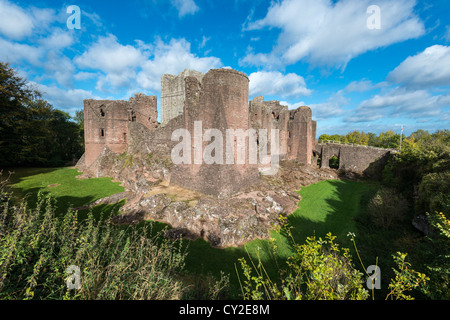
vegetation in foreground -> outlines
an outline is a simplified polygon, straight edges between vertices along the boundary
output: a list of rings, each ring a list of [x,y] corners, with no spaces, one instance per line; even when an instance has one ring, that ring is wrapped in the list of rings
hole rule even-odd
[[[308,237],[303,245],[296,243],[286,218],[280,217],[281,223],[278,232],[287,233],[295,252],[287,259],[285,268],[280,268],[281,285],[272,281],[260,260],[255,262],[250,257],[251,267],[245,258],[239,259],[244,277],[241,286],[244,299],[254,300],[267,299],[298,300],[366,300],[370,296],[368,288],[372,290],[372,299],[375,299],[374,291],[377,287],[376,283],[381,279],[376,265],[373,274],[367,273],[367,277],[355,267],[349,248],[342,248],[335,242],[336,237],[329,233],[324,238]],[[411,269],[411,265],[406,260],[407,254],[398,252],[393,257],[397,265],[395,276],[388,285],[389,292],[385,298],[412,300],[415,299],[407,293],[413,290],[423,287],[428,279],[426,275]],[[275,241],[272,247],[276,255],[277,247]],[[353,243],[355,234],[349,233]]]
[[[273,232],[273,239],[266,242],[278,264],[271,270],[264,269],[265,262],[260,256],[269,254],[257,249],[264,243],[259,240],[247,247],[249,253],[244,261],[244,255],[231,255],[227,261],[222,260],[220,265],[228,263],[241,269],[220,278],[201,277],[193,279],[186,267],[186,258],[196,245],[194,241],[187,250],[182,241],[170,242],[148,224],[137,228],[130,226],[125,229],[118,228],[90,212],[82,220],[73,210],[69,210],[63,215],[56,213],[54,199],[49,195],[39,193],[36,207],[30,207],[24,202],[12,202],[9,195],[3,192],[1,204],[1,270],[0,290],[2,299],[164,299],[197,298],[208,299],[228,297],[229,278],[238,275],[241,285],[239,298],[252,299],[268,298],[273,299],[366,299],[374,296],[366,290],[365,281],[369,276],[352,262],[355,257],[347,247],[338,244],[334,235],[307,237],[305,241],[297,242],[294,228],[289,228],[289,221],[296,222],[294,214],[284,222],[284,227]],[[423,273],[414,271],[406,260],[406,254],[397,254],[394,261],[396,266],[388,294],[389,298],[409,299],[413,297],[411,290],[421,288],[425,295],[430,287],[426,277]],[[78,290],[67,290],[67,269],[72,264],[81,268],[82,287]],[[442,245],[448,244],[449,224],[444,215],[438,215],[436,225],[443,230],[436,239]],[[442,264],[437,263],[429,267],[441,269],[437,274],[442,274]],[[325,181],[319,189],[332,184]],[[319,216],[311,219],[326,219]],[[335,204],[329,208],[340,207]]]
[[[116,227],[106,219],[96,219],[91,211],[85,219],[79,219],[76,210],[69,209],[62,217],[55,213],[55,200],[52,195],[38,192],[36,206],[30,207],[26,201],[13,202],[10,194],[4,191],[4,186],[0,186],[0,299],[90,299],[174,299],[189,298],[201,294],[191,286],[186,286],[183,280],[186,250],[180,241],[171,241],[164,238],[160,232],[152,232],[150,224],[139,228],[129,227],[125,229]],[[208,287],[201,288],[204,298],[215,299],[228,282],[225,275],[220,282],[211,282]],[[73,274],[78,269],[79,279]]]

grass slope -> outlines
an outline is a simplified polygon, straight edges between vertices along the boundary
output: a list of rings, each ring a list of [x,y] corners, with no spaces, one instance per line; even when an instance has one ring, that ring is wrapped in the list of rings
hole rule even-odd
[[[38,191],[48,192],[54,195],[57,201],[58,213],[62,214],[66,211],[68,207],[79,207],[90,203],[98,199],[117,193],[124,191],[124,189],[119,182],[111,182],[112,178],[80,179],[75,178],[81,174],[76,169],[67,167],[61,168],[19,168],[14,170],[10,178],[10,185],[16,197],[28,197],[29,203],[34,204]],[[8,174],[3,173],[4,177]]]

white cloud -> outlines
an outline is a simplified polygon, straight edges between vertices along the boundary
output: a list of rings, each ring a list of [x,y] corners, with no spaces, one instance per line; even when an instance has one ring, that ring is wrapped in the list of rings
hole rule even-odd
[[[184,15],[195,14],[199,9],[199,8],[194,1],[195,0],[171,0],[171,4],[178,10],[178,14],[180,18],[186,16]]]
[[[355,110],[353,114],[348,116],[344,121],[351,122],[362,122],[371,121],[383,118],[391,117],[405,117],[413,119],[419,119],[441,115],[443,108],[450,106],[450,94],[444,95],[431,95],[427,90],[410,90],[400,87],[395,88],[384,94],[378,94],[369,99],[362,102]]]
[[[251,52],[241,60],[241,64],[256,65],[268,65],[274,67],[289,65],[305,59],[313,64],[343,67],[353,58],[371,50],[423,35],[425,31],[423,23],[413,12],[416,0],[400,0],[396,1],[380,0],[376,3],[381,9],[381,29],[368,29],[366,20],[371,16],[367,14],[367,8],[374,3],[370,0],[342,0],[335,3],[328,0],[284,0],[280,2],[272,2],[265,18],[245,24],[244,30],[259,30],[265,28],[280,28],[281,32],[271,53],[257,53]]]
[[[45,37],[38,40],[39,44],[50,50],[54,50],[63,49],[70,46],[74,43],[74,40],[73,33],[68,31],[67,29],[55,28],[54,28],[51,34]]]
[[[258,71],[249,75],[250,84],[249,85],[249,96],[261,95],[271,95],[280,96],[286,98],[302,96],[311,94],[311,90],[307,88],[304,78],[294,73],[290,73],[285,75],[277,71]]]
[[[81,55],[74,59],[77,66],[82,69],[97,70],[101,71],[97,80],[96,89],[102,91],[110,91],[113,89],[124,86],[126,87],[130,85],[136,77],[136,69],[144,64],[149,54],[145,48],[141,47],[140,42],[137,43],[138,47],[130,45],[124,45],[120,44],[114,35],[110,34],[104,37],[101,37],[94,43]]]
[[[347,105],[348,99],[344,96],[342,91],[338,91],[338,92],[332,95],[326,102],[314,104],[308,104],[312,111],[313,119],[318,120],[334,119],[341,116],[345,113],[343,106]]]
[[[27,36],[31,35],[34,25],[32,20],[22,8],[14,4],[7,1],[0,0],[0,33],[11,39],[20,40]]]
[[[74,59],[77,66],[81,68],[80,73],[76,76],[79,80],[86,76],[91,77],[96,74],[91,72],[87,74],[85,69],[102,71],[98,74],[96,89],[103,91],[108,91],[120,87],[136,87],[139,91],[140,89],[159,91],[161,88],[160,83],[163,73],[177,74],[187,68],[196,70],[202,72],[206,72],[212,68],[217,68],[222,66],[220,59],[215,57],[199,57],[191,52],[191,44],[184,39],[172,39],[167,43],[157,38],[154,43],[148,44],[140,40],[136,40],[134,45],[121,45],[113,34],[106,37],[101,37],[82,54]]]
[[[77,110],[81,110],[83,107],[83,99],[101,99],[100,97],[96,96],[90,91],[79,89],[63,89],[54,85],[49,85],[49,86],[32,82],[31,82],[35,87],[43,93],[43,97],[55,108],[60,109],[72,113]]]
[[[142,51],[130,45],[121,45],[113,34],[109,34],[108,36],[99,38],[92,46],[79,57],[75,58],[75,62],[79,67],[100,70],[106,73],[121,73],[125,71],[129,68],[134,68],[143,63],[146,58]]]
[[[222,66],[222,63],[220,59],[215,57],[199,57],[192,53],[190,43],[184,39],[171,39],[167,44],[158,38],[152,48],[152,58],[147,60],[142,66],[142,70],[137,75],[137,81],[138,85],[145,89],[156,90],[160,90],[161,88],[160,83],[162,75],[166,73],[173,74],[175,75],[187,68],[188,69],[193,69],[202,72],[206,72],[213,68],[218,68]]]
[[[41,60],[44,55],[44,51],[43,48],[37,47],[31,45],[18,43],[11,41],[5,40],[0,38],[0,59],[12,63],[19,63],[25,60],[33,65],[41,65]]]
[[[404,85],[408,87],[417,87],[419,88],[435,86],[450,86],[450,46],[434,45],[427,48],[422,52],[414,56],[410,56],[404,61],[388,75],[387,79]]]

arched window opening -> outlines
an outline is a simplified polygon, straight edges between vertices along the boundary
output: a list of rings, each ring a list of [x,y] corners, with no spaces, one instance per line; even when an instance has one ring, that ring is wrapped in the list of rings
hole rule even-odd
[[[329,160],[329,167],[333,169],[339,169],[339,157],[335,156],[332,156]]]

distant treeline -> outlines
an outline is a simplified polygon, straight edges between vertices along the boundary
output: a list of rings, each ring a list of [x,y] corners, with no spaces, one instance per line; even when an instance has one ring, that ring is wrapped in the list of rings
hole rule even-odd
[[[9,64],[0,62],[0,167],[23,166],[60,166],[73,161],[81,156],[84,150],[84,142],[83,121],[79,112],[75,120],[66,112],[56,109],[42,98],[42,94],[21,77],[17,73]]]
[[[364,145],[383,148],[388,148],[399,149],[400,147],[401,140],[410,139],[417,141],[421,139],[431,139],[438,138],[443,135],[448,135],[448,130],[438,131],[432,134],[425,130],[419,129],[411,134],[410,136],[401,135],[391,130],[382,132],[378,135],[374,133],[361,131],[356,130],[344,135],[335,134],[331,135],[327,134],[322,134],[319,138],[319,140],[325,141],[327,140]]]

